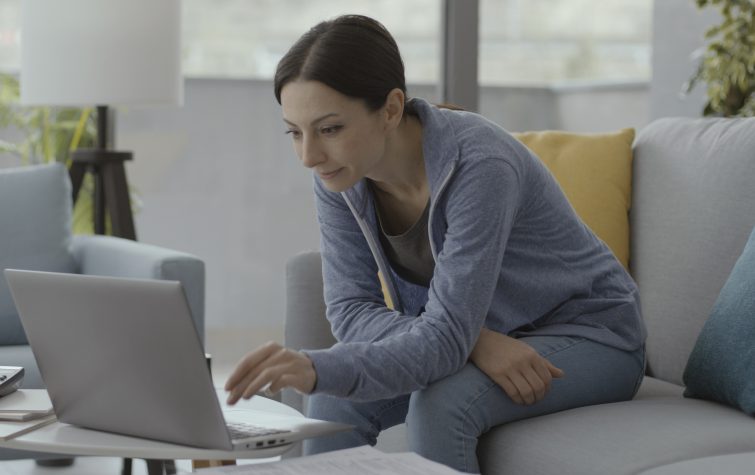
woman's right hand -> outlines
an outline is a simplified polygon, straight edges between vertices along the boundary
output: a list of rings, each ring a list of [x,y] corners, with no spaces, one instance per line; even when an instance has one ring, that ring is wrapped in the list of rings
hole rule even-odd
[[[482,371],[502,388],[507,395],[517,404],[532,404],[543,399],[550,389],[552,378],[559,378],[564,376],[564,372],[552,364],[545,358],[539,355],[532,347],[521,341],[491,330],[483,328],[470,357],[471,361]]]
[[[309,394],[314,389],[317,379],[317,375],[312,362],[307,355],[301,352],[288,349],[274,342],[268,343],[249,353],[243,357],[225,384],[225,390],[229,392],[227,403],[232,406],[241,398],[248,399],[267,386],[266,393],[274,394],[286,387],[291,387],[303,394]]]

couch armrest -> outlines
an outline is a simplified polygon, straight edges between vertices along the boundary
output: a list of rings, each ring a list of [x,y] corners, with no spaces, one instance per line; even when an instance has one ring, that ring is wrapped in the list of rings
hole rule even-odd
[[[325,305],[323,295],[322,265],[319,252],[307,251],[296,255],[289,259],[286,268],[286,306],[285,339],[286,346],[296,349],[315,349],[328,348],[336,343],[325,315]]]
[[[308,251],[297,254],[289,259],[286,266],[286,312],[284,337],[286,346],[295,350],[328,348],[336,343],[325,315],[325,305],[323,295],[322,267],[320,253],[313,251]],[[292,390],[284,390],[281,398],[284,403],[302,412],[305,412],[304,401],[300,394]]]
[[[79,272],[83,274],[130,278],[154,279],[180,281],[184,289],[199,336],[204,343],[205,272],[203,261],[190,254],[125,239],[108,236],[92,235],[75,235],[72,240],[72,251]]]

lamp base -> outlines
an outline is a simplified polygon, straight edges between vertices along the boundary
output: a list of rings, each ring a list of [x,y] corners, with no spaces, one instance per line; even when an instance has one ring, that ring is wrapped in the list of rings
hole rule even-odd
[[[131,152],[125,152],[97,149],[82,149],[72,152],[72,162],[69,172],[72,184],[73,200],[75,204],[86,172],[91,171],[95,180],[94,207],[94,229],[96,234],[104,234],[106,212],[110,217],[113,236],[136,240],[136,235],[131,208],[125,171],[124,162],[133,158]]]

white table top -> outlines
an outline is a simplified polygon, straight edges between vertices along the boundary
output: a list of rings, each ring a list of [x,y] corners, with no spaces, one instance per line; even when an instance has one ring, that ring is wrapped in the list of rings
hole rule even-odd
[[[157,459],[229,460],[275,457],[290,449],[291,444],[261,449],[225,451],[198,448],[86,429],[59,422],[56,422],[9,441],[0,441],[0,447],[62,454]],[[288,406],[273,400],[257,396],[248,401],[241,400],[232,408],[225,404],[225,392],[221,389],[217,389],[219,399],[225,414],[232,414],[234,420],[253,423],[254,413],[249,411],[264,411],[291,416],[303,417],[299,412]]]

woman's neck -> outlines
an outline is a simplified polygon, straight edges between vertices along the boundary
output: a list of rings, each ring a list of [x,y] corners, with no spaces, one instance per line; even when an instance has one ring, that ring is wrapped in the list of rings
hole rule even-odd
[[[380,165],[368,175],[380,192],[384,193],[401,202],[412,201],[429,198],[429,189],[424,166],[422,125],[417,117],[407,114],[391,137],[387,140],[385,154]]]

